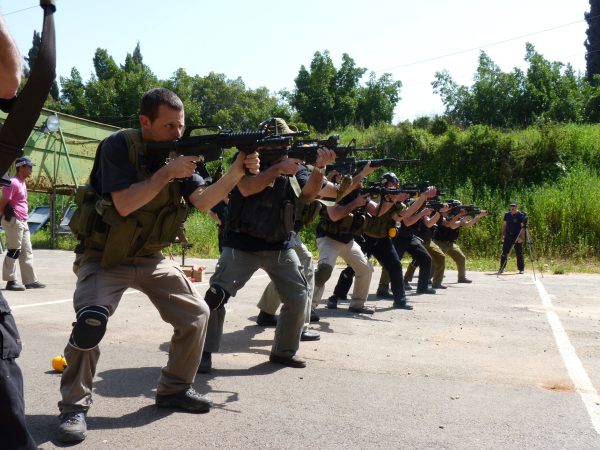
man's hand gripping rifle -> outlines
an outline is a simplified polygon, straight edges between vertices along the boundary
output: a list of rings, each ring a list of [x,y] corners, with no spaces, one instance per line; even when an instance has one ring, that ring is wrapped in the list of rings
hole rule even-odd
[[[202,166],[209,162],[220,160],[224,149],[235,148],[247,154],[275,149],[287,149],[292,143],[293,137],[307,135],[308,133],[303,131],[281,134],[271,134],[266,131],[244,131],[240,132],[224,131],[218,126],[192,126],[187,128],[182,138],[176,141],[162,142],[155,142],[146,144],[146,168],[153,173],[172,159],[181,156],[198,156],[197,165]],[[191,136],[192,131],[199,129],[211,129],[218,132]]]

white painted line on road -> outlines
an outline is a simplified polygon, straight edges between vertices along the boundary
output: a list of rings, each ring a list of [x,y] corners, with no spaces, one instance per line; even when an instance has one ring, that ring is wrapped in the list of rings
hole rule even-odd
[[[47,306],[52,305],[72,302],[74,300],[71,298],[65,299],[53,301],[36,303],[20,305],[11,306],[11,310],[15,310],[40,306]],[[133,294],[140,293],[140,291],[134,289],[126,290],[123,295]],[[206,282],[199,283],[192,283],[196,286],[206,286],[210,283]],[[269,275],[257,275],[252,277],[252,279],[259,278],[263,278]]]
[[[546,309],[546,314],[554,336],[557,346],[567,370],[576,390],[580,395],[590,417],[592,423],[597,433],[600,434],[600,398],[581,362],[558,316],[554,310],[550,297],[539,279],[535,279],[534,282],[538,290],[543,305]]]

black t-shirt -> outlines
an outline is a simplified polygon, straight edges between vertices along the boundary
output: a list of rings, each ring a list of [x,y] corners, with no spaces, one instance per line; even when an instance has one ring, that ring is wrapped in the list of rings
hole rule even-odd
[[[245,233],[232,231],[226,227],[223,242],[223,247],[229,247],[240,250],[249,252],[262,251],[273,251],[289,249],[297,243],[294,240],[290,241],[291,235],[286,240],[278,242],[268,242],[264,239],[258,238]],[[236,187],[231,194],[229,209],[228,223],[234,219],[234,208],[241,208],[245,199]],[[301,189],[307,182],[310,173],[305,167],[301,166],[300,170],[295,175]],[[295,202],[296,196],[288,179],[285,188],[285,192],[283,193],[282,200],[290,200]],[[259,193],[253,195],[261,195],[266,189]],[[280,178],[287,178],[282,176]]]
[[[142,180],[138,179],[138,174],[135,165],[130,161],[128,144],[123,132],[116,132],[106,138],[101,146],[99,158],[99,165],[95,180],[93,180],[94,186],[99,193],[103,194],[108,194],[128,188],[129,186]],[[205,184],[204,179],[197,174],[193,174],[195,176],[181,181],[182,185],[182,196],[188,201],[189,195],[199,187]]]
[[[506,235],[511,236],[516,238],[519,234],[523,223],[527,223],[527,216],[523,211],[518,211],[514,216],[511,212],[507,212],[504,217],[504,221],[506,222]]]

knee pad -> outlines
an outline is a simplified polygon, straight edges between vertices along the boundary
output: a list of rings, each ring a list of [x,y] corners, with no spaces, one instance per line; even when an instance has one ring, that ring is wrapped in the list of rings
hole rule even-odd
[[[315,286],[320,287],[324,286],[331,276],[333,271],[333,266],[326,264],[319,264],[315,272],[314,278],[315,282]]]
[[[20,249],[7,249],[7,256],[11,258],[16,260],[19,256],[21,251]]]
[[[218,309],[223,308],[227,302],[230,296],[224,289],[217,285],[212,285],[208,290],[205,295],[204,301],[208,304],[211,311]]]
[[[106,307],[94,305],[85,307],[79,310],[76,316],[76,320],[69,342],[73,346],[84,351],[92,349],[98,345],[105,333],[109,315],[109,311]]]

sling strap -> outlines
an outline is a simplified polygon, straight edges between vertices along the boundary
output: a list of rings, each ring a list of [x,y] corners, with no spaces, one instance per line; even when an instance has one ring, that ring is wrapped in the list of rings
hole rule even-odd
[[[35,124],[55,78],[56,64],[55,33],[53,15],[56,9],[54,0],[40,0],[40,5],[44,11],[43,29],[40,50],[35,65],[25,86],[12,105],[9,113],[0,131],[0,174],[5,174],[13,161],[24,154],[23,148]],[[1,178],[0,184],[9,185],[11,181]]]

